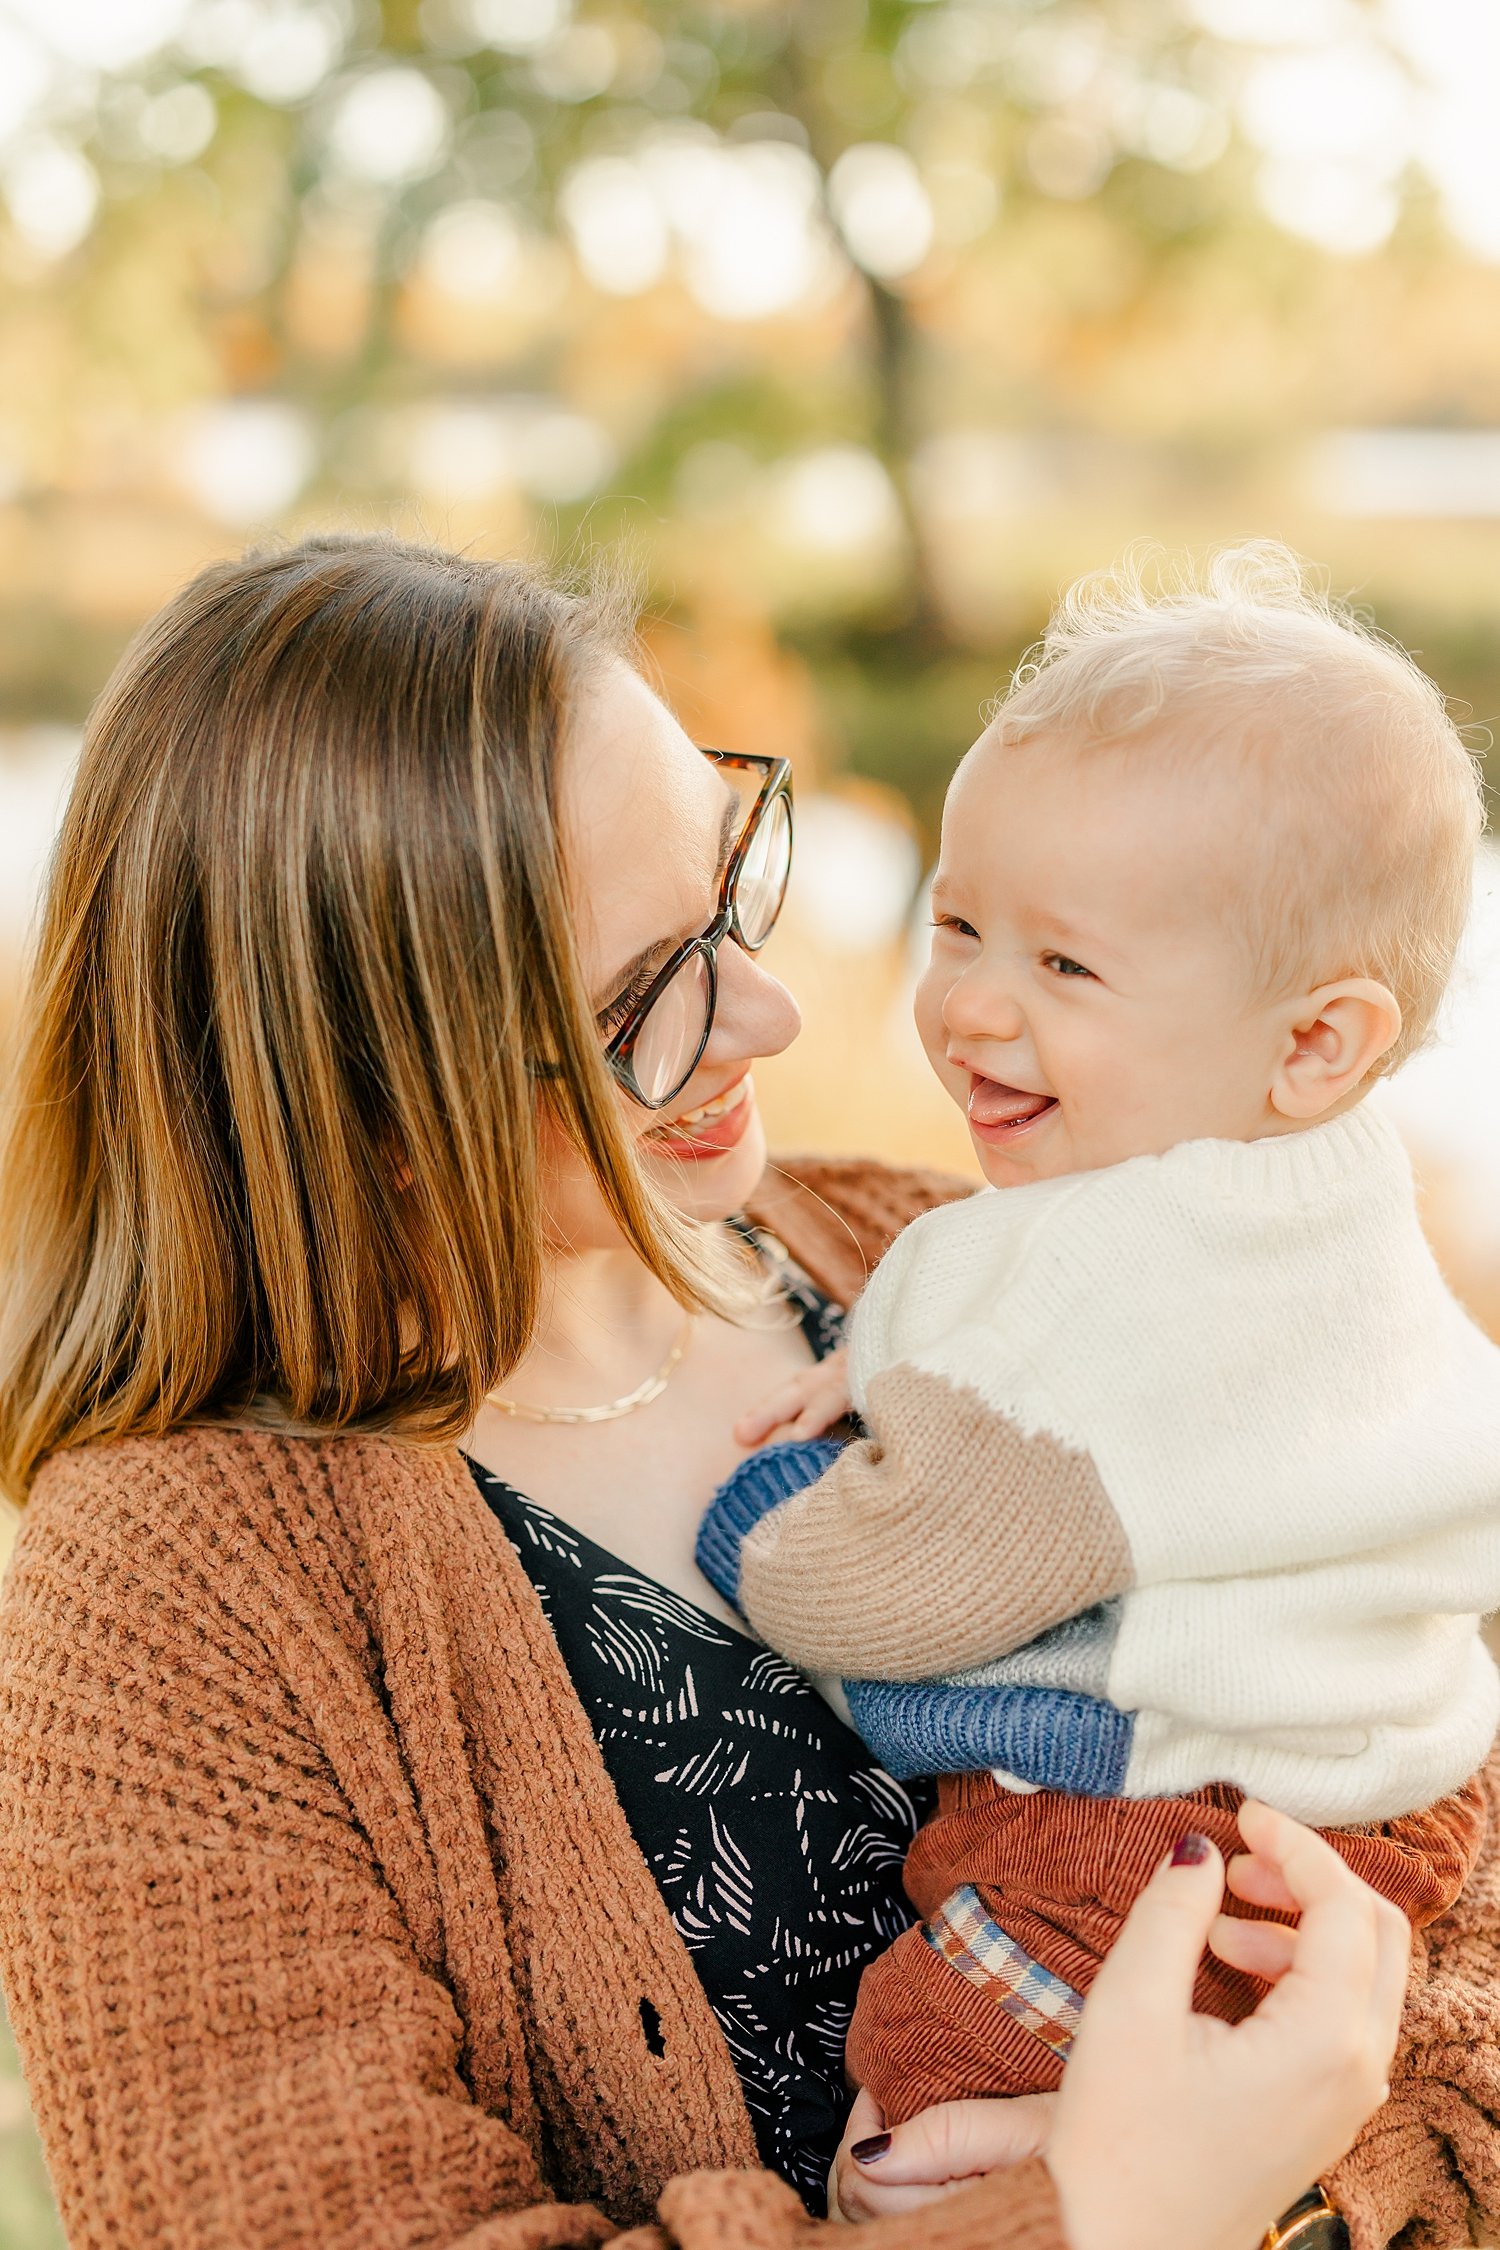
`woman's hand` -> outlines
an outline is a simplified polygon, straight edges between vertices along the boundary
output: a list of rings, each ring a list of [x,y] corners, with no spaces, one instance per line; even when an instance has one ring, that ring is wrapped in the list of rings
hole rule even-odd
[[[1220,1912],[1225,1875],[1218,1853],[1203,1838],[1201,1856],[1162,1865],[1135,1906],[1093,1986],[1060,2094],[939,2104],[887,2135],[872,2097],[858,2096],[830,2181],[830,2216],[858,2221],[904,2212],[981,2174],[1045,2154],[1062,2203],[1070,2250],[1156,2250],[1169,2241],[1201,2250],[1254,2250],[1268,2225],[1343,2154],[1385,2094],[1405,1988],[1411,1938],[1406,1918],[1359,1880],[1321,1837],[1252,1801],[1241,1808],[1240,1829],[1250,1850],[1230,1863],[1227,1886],[1244,1902],[1301,1914],[1298,1927],[1233,1919]],[[1254,2015],[1236,2027],[1191,2012],[1192,1987],[1205,1944],[1222,1960],[1274,1984]]]
[[[850,1412],[846,1349],[840,1347],[790,1379],[733,1426],[736,1442],[745,1448],[817,1438]]]
[[[1094,1982],[1060,2095],[1046,2156],[1058,2190],[1070,2250],[1159,2250],[1163,2243],[1192,2245],[1192,2250],[1252,2250],[1271,2222],[1340,2157],[1384,2097],[1406,1982],[1411,1937],[1406,1919],[1359,1880],[1321,1837],[1262,1804],[1247,1802],[1238,1818],[1249,1852],[1230,1862],[1228,1887],[1245,1902],[1301,1913],[1298,1927],[1234,1921],[1219,1912],[1224,1874],[1218,1853],[1202,1838],[1200,1856],[1158,1868]],[[1236,2027],[1191,2012],[1192,1986],[1205,1941],[1221,1960],[1275,1983],[1254,2014]]]
[[[870,2094],[858,2093],[830,2178],[829,2217],[857,2221],[899,2214],[961,2186],[978,2174],[1011,2167],[1043,2152],[1058,2096],[1041,2094],[1004,2099],[965,2100],[936,2105],[884,2135],[882,2114]],[[883,2143],[865,2163],[852,2158],[855,2147],[873,2148]]]

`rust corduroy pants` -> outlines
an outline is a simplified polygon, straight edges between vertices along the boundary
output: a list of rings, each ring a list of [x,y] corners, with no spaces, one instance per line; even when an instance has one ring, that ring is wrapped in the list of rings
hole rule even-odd
[[[1042,1968],[1084,1994],[1131,1905],[1162,1857],[1189,1831],[1205,1832],[1227,1858],[1243,1848],[1235,1817],[1242,1793],[1221,1785],[1171,1799],[1098,1799],[1007,1791],[985,1774],[946,1777],[939,1785],[939,1808],[916,1837],[906,1864],[906,1889],[924,1923],[961,1889],[973,1890],[987,1915]],[[962,1974],[915,1926],[865,1971],[847,2052],[851,2073],[876,2096],[889,2123],[900,2123],[931,2103],[967,2097],[1048,2090],[1060,2083],[1064,2055],[1000,2003],[1004,1992]],[[1477,1781],[1431,1807],[1389,1822],[1324,1833],[1358,1875],[1401,1908],[1418,1930],[1450,1907],[1463,1887],[1483,1841],[1486,1808]],[[1195,2009],[1234,2023],[1250,2013],[1267,1987],[1205,1955],[1195,1989]],[[1254,1918],[1281,1918],[1227,1898],[1227,1910]]]

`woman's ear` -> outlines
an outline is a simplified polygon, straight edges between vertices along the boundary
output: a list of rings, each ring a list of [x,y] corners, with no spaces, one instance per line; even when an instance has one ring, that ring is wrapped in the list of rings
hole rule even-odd
[[[1399,1037],[1403,1021],[1400,1006],[1388,988],[1371,979],[1349,978],[1321,987],[1298,1002],[1289,1025],[1285,1048],[1275,1070],[1268,1097],[1274,1110],[1289,1120],[1310,1123],[1325,1115],[1358,1086]]]

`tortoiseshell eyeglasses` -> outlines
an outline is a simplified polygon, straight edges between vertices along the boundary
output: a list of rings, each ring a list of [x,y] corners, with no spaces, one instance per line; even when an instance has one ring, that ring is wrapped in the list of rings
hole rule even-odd
[[[717,1003],[719,947],[730,935],[747,953],[757,953],[770,937],[784,902],[794,843],[790,760],[703,748],[703,754],[725,769],[761,777],[753,804],[724,869],[715,916],[702,932],[680,945],[611,1029],[604,1057],[617,1080],[635,1101],[649,1110],[663,1109],[679,1095],[699,1065],[710,1037]]]

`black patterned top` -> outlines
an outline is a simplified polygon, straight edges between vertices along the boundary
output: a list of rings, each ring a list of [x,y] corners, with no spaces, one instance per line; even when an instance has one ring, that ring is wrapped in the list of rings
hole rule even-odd
[[[821,2216],[827,2175],[847,2111],[843,2053],[860,1971],[913,1920],[901,1888],[901,1867],[919,1817],[908,1791],[888,1777],[799,1672],[763,1646],[617,1558],[496,1476],[471,1463],[480,1490],[509,1535],[538,1592],[631,1828],[695,1963],[738,2070],[762,2158]],[[795,1274],[787,1285],[815,1354],[822,1356],[841,1338],[838,1309]]]

